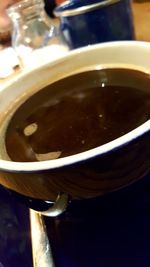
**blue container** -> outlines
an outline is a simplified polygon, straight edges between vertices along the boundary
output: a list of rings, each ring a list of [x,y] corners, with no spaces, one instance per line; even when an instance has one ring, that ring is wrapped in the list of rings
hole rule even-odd
[[[77,0],[75,1],[67,1],[55,8],[54,13],[57,17],[60,17],[60,28],[67,43],[71,49],[81,47],[88,45],[102,42],[122,40],[134,40],[134,32],[133,19],[131,5],[131,0],[108,0],[92,2],[84,0],[81,1]]]

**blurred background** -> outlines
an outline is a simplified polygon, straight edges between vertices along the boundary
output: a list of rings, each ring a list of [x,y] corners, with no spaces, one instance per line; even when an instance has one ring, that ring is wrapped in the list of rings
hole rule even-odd
[[[135,28],[136,38],[137,39],[139,40],[150,41],[150,34],[149,30],[150,14],[149,10],[150,8],[150,4],[149,0],[132,0],[132,5]],[[5,45],[10,44],[10,29],[11,25],[10,24],[10,20],[7,15],[6,13],[6,9],[13,4],[17,2],[19,2],[19,0],[3,0],[5,1],[0,1],[0,45]],[[61,4],[65,0],[44,0],[45,4],[45,8],[46,12],[52,19],[56,20],[53,13],[55,7]]]
[[[2,0],[4,1],[0,1],[0,44],[5,45],[9,44],[10,42],[10,37],[11,25],[9,17],[7,16],[6,9],[12,5],[20,1],[18,0]],[[46,12],[50,17],[54,18],[53,11],[56,5],[57,4],[63,1],[61,0],[45,0],[45,8]]]

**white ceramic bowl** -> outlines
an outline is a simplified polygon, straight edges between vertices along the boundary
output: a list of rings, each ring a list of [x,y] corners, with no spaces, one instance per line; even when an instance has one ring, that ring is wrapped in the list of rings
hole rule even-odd
[[[82,153],[64,158],[48,161],[29,163],[23,163],[0,160],[0,183],[8,188],[26,196],[38,199],[44,199],[54,201],[59,192],[63,192],[70,195],[72,199],[88,198],[98,196],[117,189],[130,183],[144,176],[150,169],[150,119],[139,127],[121,137],[101,146]],[[13,79],[13,82],[9,81],[0,87],[0,125],[5,112],[11,110],[15,103],[15,110],[20,104],[20,97],[24,100],[30,95],[49,84],[68,76],[85,70],[96,69],[100,69],[104,67],[118,67],[129,68],[143,71],[150,74],[150,44],[145,42],[128,41],[122,42],[113,42],[90,46],[72,51],[60,59],[45,65],[39,66],[32,71],[23,73]],[[103,173],[100,167],[96,169],[95,166],[99,166],[103,164],[109,165]],[[1,157],[3,157],[2,153],[3,143],[1,141]]]

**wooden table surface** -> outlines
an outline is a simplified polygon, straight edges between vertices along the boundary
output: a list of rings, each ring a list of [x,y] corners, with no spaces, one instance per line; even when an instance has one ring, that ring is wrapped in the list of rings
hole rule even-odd
[[[136,37],[137,40],[148,41],[150,41],[150,0],[133,0],[133,12],[134,22]]]

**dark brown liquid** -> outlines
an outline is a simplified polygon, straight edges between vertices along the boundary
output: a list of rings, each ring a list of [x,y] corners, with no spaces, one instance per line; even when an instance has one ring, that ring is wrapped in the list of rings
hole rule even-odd
[[[150,75],[138,71],[123,69],[107,69],[105,70],[99,70],[89,71],[71,76],[48,86],[31,97],[16,111],[8,127],[6,134],[6,147],[9,157],[14,161],[33,161],[50,159],[59,157],[63,157],[86,151],[106,143],[116,138],[121,136],[139,126],[150,118]]]

